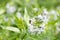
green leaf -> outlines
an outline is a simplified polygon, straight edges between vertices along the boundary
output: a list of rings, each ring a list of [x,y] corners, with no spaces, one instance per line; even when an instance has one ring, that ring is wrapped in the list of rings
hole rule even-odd
[[[29,17],[26,7],[24,10],[24,21],[25,21],[28,26],[29,24]]]
[[[5,30],[9,30],[17,33],[20,33],[20,30],[18,28],[9,26],[5,28],[7,29]]]

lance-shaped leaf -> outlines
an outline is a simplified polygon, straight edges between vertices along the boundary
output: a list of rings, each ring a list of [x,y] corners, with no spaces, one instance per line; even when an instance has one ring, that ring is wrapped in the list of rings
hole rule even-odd
[[[24,10],[25,14],[24,15],[24,19],[28,26],[29,24],[29,17],[26,7]]]
[[[18,28],[9,26],[10,27],[6,27],[6,29],[17,33],[20,33],[20,30]]]

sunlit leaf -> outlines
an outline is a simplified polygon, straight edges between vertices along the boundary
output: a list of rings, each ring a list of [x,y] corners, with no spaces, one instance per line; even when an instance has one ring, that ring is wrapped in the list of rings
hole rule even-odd
[[[9,30],[15,32],[20,33],[20,30],[18,28],[14,27],[6,27],[6,30]]]

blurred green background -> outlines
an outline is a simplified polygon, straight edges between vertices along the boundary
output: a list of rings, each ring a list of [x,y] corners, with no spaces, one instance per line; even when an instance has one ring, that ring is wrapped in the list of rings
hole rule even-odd
[[[60,0],[0,0],[0,40],[60,40]],[[40,27],[41,25],[42,27]],[[40,29],[42,28],[42,30]]]

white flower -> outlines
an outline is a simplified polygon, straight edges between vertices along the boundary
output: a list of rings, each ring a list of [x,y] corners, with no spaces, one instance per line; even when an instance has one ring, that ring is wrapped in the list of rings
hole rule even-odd
[[[43,28],[39,28],[38,33],[38,34],[42,34],[40,33],[45,31],[44,30]]]
[[[45,20],[47,19],[47,16],[42,16],[44,21]]]
[[[43,15],[47,15],[48,13],[47,9],[43,9]]]
[[[35,33],[39,31],[39,28],[35,28],[37,29],[33,29],[34,34]]]
[[[33,32],[33,25],[29,24],[28,30],[31,32]]]
[[[7,10],[12,13],[16,11],[16,8],[13,6],[12,6]]]
[[[58,12],[55,10],[51,10],[50,13],[51,15],[55,15],[58,16]]]
[[[39,30],[38,34],[41,34],[41,31]]]
[[[10,8],[10,4],[8,2],[6,5],[6,8]]]
[[[14,13],[16,10],[17,9],[13,6],[11,6],[11,7],[7,9],[7,13]]]
[[[29,32],[35,34],[33,33],[38,32],[39,29],[35,28],[37,29],[34,29],[34,26],[30,24],[30,26],[28,28]]]
[[[53,14],[56,14],[56,11],[55,10],[51,10],[52,15]]]
[[[4,21],[7,22],[9,20],[8,17],[4,17]]]
[[[38,15],[38,17],[39,19],[43,19],[42,15]]]
[[[29,29],[33,29],[33,25],[29,24],[29,28],[28,26]]]
[[[20,19],[22,17],[20,12],[17,12],[16,15],[17,18]]]
[[[39,26],[43,29],[45,28],[45,23],[43,23]]]
[[[53,15],[53,19],[56,20],[57,20],[57,16],[60,16],[58,14],[55,10],[51,10],[50,15],[50,16]]]
[[[6,5],[7,11],[7,13],[14,13],[16,11],[16,7],[14,6],[12,6],[9,4]]]
[[[35,12],[39,10],[39,8],[35,8],[33,9]]]
[[[45,28],[45,23],[43,23],[39,26],[42,28],[39,28],[38,34],[41,34],[39,33],[44,32]]]
[[[41,28],[40,31],[43,32],[45,30]]]
[[[45,23],[47,23],[49,20],[47,16],[41,16],[43,17],[42,21]]]

